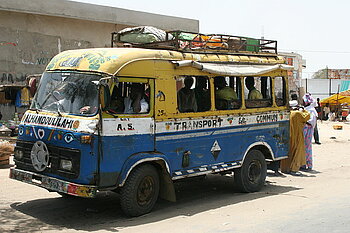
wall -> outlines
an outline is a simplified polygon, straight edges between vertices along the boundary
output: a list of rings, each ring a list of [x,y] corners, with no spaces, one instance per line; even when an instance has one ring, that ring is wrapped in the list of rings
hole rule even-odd
[[[27,1],[19,0],[0,0],[0,85],[13,84],[20,85],[24,84],[26,76],[32,74],[41,74],[52,57],[62,51],[73,49],[99,47],[110,47],[111,41],[111,33],[130,26],[151,25],[167,30],[173,30],[177,29],[181,30],[198,32],[199,28],[199,21],[191,19],[149,13],[130,10],[62,0],[52,0],[48,1],[36,0]],[[0,110],[11,116],[14,112],[14,106],[8,105],[4,106],[0,106]],[[4,116],[3,119],[8,118]]]
[[[329,97],[329,96],[338,92],[338,88],[340,87],[341,79],[302,79],[302,86],[305,88],[306,92],[310,92],[315,98],[319,98],[321,99]],[[331,87],[331,95],[329,92],[329,87]]]
[[[51,58],[61,51],[72,49],[98,47],[110,47],[111,32],[124,28],[127,25],[119,25],[87,21],[74,19],[60,18],[49,16],[36,15],[12,12],[8,12],[0,11],[0,80],[2,84],[24,81],[26,75],[38,73],[42,73]]]
[[[28,1],[20,0],[0,0],[0,10],[27,13],[37,15],[44,15],[55,16],[65,18],[77,19],[96,22],[110,23],[114,24],[135,26],[146,25],[154,26],[166,30],[180,30],[198,32],[199,28],[199,21],[193,19],[171,16],[157,14],[138,11],[119,8],[84,3],[64,0],[32,0]]]

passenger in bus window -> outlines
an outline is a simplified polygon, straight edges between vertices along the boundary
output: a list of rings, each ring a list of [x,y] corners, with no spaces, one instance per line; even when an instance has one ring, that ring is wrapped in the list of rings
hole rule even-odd
[[[147,113],[149,110],[149,105],[145,99],[145,97],[144,88],[142,84],[138,83],[132,83],[131,87],[130,94],[129,96],[124,98],[124,107],[125,105],[124,113]]]
[[[224,77],[222,76],[217,76],[219,77],[215,77],[214,83],[215,87],[215,103],[216,109],[220,110],[224,110],[229,109],[230,102],[238,99],[237,96],[236,92],[230,87],[228,87]]]
[[[122,96],[120,95],[120,91],[118,87],[119,86],[114,86],[111,97],[110,106],[108,111],[109,111],[113,113],[120,113],[124,111],[124,102]]]
[[[211,105],[210,100],[210,92],[207,86],[208,81],[207,78],[200,77],[196,79],[196,86],[194,90],[197,104],[198,112],[202,112],[207,111],[209,110]]]
[[[248,99],[254,100],[255,99],[263,99],[263,97],[261,93],[255,88],[255,84],[254,77],[248,76],[250,77],[246,77],[245,82],[245,84],[248,90],[249,90]]]
[[[184,81],[184,87],[179,90],[177,94],[178,108],[179,111],[182,112],[197,112],[197,104],[195,96],[195,93],[193,89],[191,89],[192,85],[193,85],[194,81],[192,77],[186,77]]]

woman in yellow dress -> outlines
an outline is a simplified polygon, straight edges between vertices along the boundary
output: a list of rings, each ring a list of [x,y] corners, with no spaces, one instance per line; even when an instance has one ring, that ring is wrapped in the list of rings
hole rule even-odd
[[[300,167],[306,164],[305,147],[303,129],[306,123],[310,119],[310,114],[307,110],[299,110],[291,111],[290,118],[290,142],[289,155],[287,159],[281,161],[281,171],[285,173],[289,173],[292,175],[302,175],[299,171]]]

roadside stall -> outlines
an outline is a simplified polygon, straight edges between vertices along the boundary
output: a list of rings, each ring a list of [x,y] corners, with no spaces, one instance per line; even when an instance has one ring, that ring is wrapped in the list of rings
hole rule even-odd
[[[9,165],[10,156],[13,155],[14,151],[14,144],[6,140],[4,140],[0,139],[0,168],[8,167]]]
[[[30,105],[31,100],[36,91],[37,85],[41,75],[31,75],[26,77],[26,81],[22,83],[3,83],[0,87],[0,168],[9,166],[9,158],[13,154],[15,142],[18,132],[18,126],[22,117],[23,113],[27,110]]]
[[[349,112],[350,96],[350,90],[346,90],[346,91],[341,92],[321,100],[320,102],[322,106],[326,106],[328,104],[331,110],[331,113],[334,113],[337,118],[340,119],[344,119],[348,116]]]

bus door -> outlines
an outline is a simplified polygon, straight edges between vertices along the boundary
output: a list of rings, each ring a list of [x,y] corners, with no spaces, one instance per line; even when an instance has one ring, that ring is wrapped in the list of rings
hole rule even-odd
[[[120,78],[118,82],[110,84],[110,100],[102,115],[102,134],[101,141],[100,176],[100,186],[105,187],[115,185],[118,176],[125,162],[132,156],[140,153],[154,151],[154,119],[152,115],[151,93],[153,93],[153,80],[146,79],[126,78]]]

